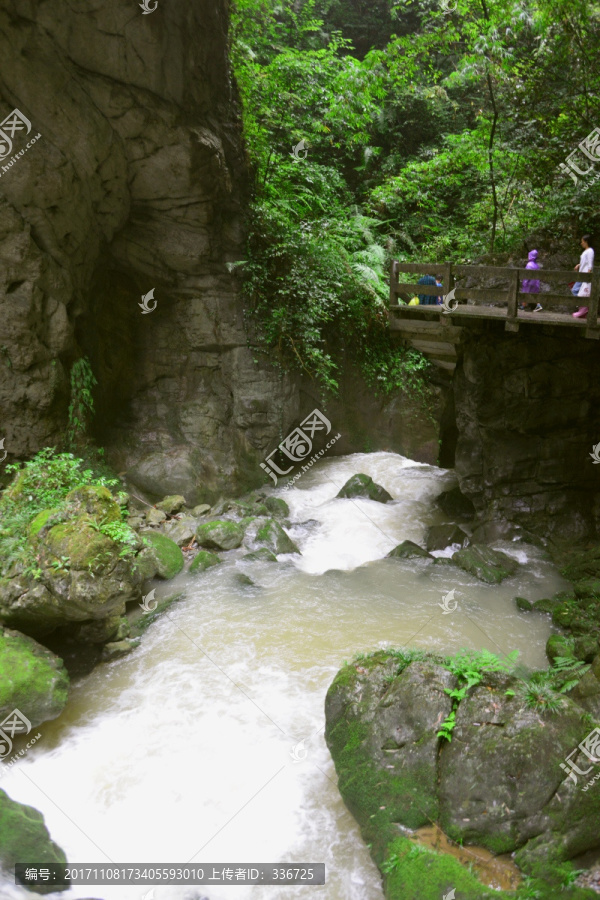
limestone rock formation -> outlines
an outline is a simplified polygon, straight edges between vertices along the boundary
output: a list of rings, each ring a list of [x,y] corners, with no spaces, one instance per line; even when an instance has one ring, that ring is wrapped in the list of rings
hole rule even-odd
[[[89,356],[97,380],[97,423],[114,464],[150,495],[183,494],[189,506],[218,495],[219,484],[238,485],[262,480],[259,465],[267,446],[279,433],[282,405],[292,420],[298,402],[290,381],[254,363],[246,342],[239,292],[226,264],[242,257],[241,206],[249,180],[244,161],[237,103],[227,58],[227,0],[170,0],[145,16],[134,1],[5,0],[0,11],[0,47],[3,63],[0,121],[19,108],[40,138],[0,174],[0,308],[2,324],[0,398],[6,450],[19,458],[61,440],[67,413],[70,364],[83,353]],[[157,308],[145,315],[138,305],[152,288]],[[14,152],[26,149],[27,135],[14,134]]]

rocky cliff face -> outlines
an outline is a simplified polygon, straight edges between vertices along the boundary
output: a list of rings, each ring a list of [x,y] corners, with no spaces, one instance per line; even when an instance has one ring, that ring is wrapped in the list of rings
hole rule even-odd
[[[467,330],[462,358],[455,373],[453,387],[458,435],[455,454],[456,468],[462,490],[474,503],[481,519],[501,523],[507,520],[558,539],[590,538],[597,532],[600,489],[600,469],[589,456],[600,439],[600,356],[597,341],[571,336],[567,329],[523,327],[518,334],[509,334],[492,326],[483,332]]]
[[[0,172],[0,407],[5,447],[11,455],[26,456],[45,444],[57,444],[64,433],[69,398],[68,371],[75,358],[87,353],[98,381],[96,424],[115,464],[141,488],[154,493],[184,492],[190,504],[214,495],[224,483],[242,484],[257,477],[266,445],[278,434],[282,417],[294,416],[295,393],[290,382],[255,364],[246,346],[241,301],[225,264],[242,256],[241,208],[247,182],[239,120],[227,59],[227,0],[159,0],[156,12],[144,15],[136,0],[5,0],[0,11],[0,49],[3,59],[0,120],[19,108],[33,128],[1,126],[14,145]],[[138,304],[152,288],[157,307],[145,315]]]

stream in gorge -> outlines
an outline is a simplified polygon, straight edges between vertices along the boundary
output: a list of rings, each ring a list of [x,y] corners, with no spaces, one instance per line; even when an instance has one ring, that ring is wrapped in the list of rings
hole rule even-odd
[[[422,543],[428,526],[446,521],[433,499],[456,483],[453,473],[385,452],[326,459],[308,471],[289,491],[272,489],[290,505],[292,526],[288,530],[303,555],[280,557],[278,563],[240,560],[246,550],[229,552],[223,565],[158,585],[157,598],[183,589],[186,595],[148,629],[139,648],[126,658],[99,667],[72,686],[69,702],[61,717],[38,728],[43,737],[0,783],[12,798],[41,810],[53,839],[64,849],[70,862],[177,863],[325,862],[325,887],[157,886],[153,900],[322,897],[328,900],[381,900],[380,876],[337,789],[335,771],[324,740],[324,701],[327,688],[344,661],[381,647],[413,646],[450,654],[464,647],[486,648],[500,655],[518,648],[520,662],[532,667],[546,667],[545,644],[552,629],[548,615],[519,612],[513,598],[521,594],[534,602],[567,586],[538,549],[522,543],[494,544],[524,563],[518,573],[498,586],[485,584],[456,567],[435,565],[428,559],[382,559],[405,538]],[[367,500],[334,499],[346,479],[363,471],[391,493],[395,501],[386,505]],[[51,897],[141,900],[150,887],[78,887]],[[445,615],[439,604],[449,590],[455,589],[456,611]],[[5,883],[0,898],[32,897],[28,892]]]

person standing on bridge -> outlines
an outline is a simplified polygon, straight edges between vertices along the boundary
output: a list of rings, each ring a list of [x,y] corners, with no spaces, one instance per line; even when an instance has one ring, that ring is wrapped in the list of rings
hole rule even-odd
[[[521,293],[532,293],[536,294],[540,292],[540,283],[539,279],[523,279],[521,287]],[[528,261],[526,265],[526,269],[537,270],[541,268],[537,262],[538,252],[536,249],[532,249],[528,255]],[[537,305],[531,303],[531,310],[536,311],[541,311],[543,308],[538,301]],[[527,308],[527,304],[522,304],[520,308],[524,310]]]
[[[583,249],[580,259],[580,263],[574,269],[580,273],[592,272],[594,263],[594,250],[592,246],[592,239],[590,235],[586,234],[581,239],[581,245]],[[579,282],[573,288],[573,293],[579,284],[577,294],[578,297],[589,297],[591,293],[591,282]],[[586,318],[589,308],[584,306],[579,308],[572,316],[577,318]]]
[[[437,297],[423,294],[419,294],[419,305],[437,305]],[[436,286],[436,278],[431,275],[424,275],[416,282],[421,285],[429,285]]]

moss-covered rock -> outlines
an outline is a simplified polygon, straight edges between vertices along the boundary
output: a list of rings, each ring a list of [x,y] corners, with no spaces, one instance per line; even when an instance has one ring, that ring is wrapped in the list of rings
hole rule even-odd
[[[543,598],[536,601],[533,604],[535,610],[546,613],[552,613],[553,609],[557,604],[557,601],[551,598]]]
[[[245,555],[242,559],[250,561],[260,561],[277,562],[277,557],[273,552],[265,547]]]
[[[179,546],[173,541],[165,535],[155,532],[147,532],[143,535],[149,542],[153,550],[157,560],[159,577],[168,580],[172,578],[180,572],[184,566],[184,556]]]
[[[163,526],[162,531],[180,547],[184,547],[190,544],[194,538],[199,524],[199,520],[191,516],[186,515],[171,520]]]
[[[257,518],[248,527],[244,540],[244,544],[250,551],[256,551],[263,548],[269,550],[276,555],[291,553],[299,554],[300,550],[277,521],[271,518]]]
[[[235,549],[241,546],[244,536],[244,528],[238,523],[226,520],[216,520],[199,525],[196,531],[196,540],[200,546],[208,549],[225,551]]]
[[[524,886],[548,898],[564,897],[565,862],[586,851],[600,847],[600,834],[593,824],[600,813],[600,792],[593,798],[574,786],[560,765],[591,729],[583,719],[581,707],[562,694],[556,710],[524,704],[523,682],[507,672],[494,671],[466,657],[457,663],[417,651],[379,651],[340,669],[326,697],[326,739],[337,770],[339,789],[383,873],[386,897],[401,900],[438,900],[454,886],[461,896],[476,899],[498,897],[453,859],[413,845],[399,833],[398,825],[411,829],[437,821],[447,837],[459,844],[483,846],[495,854],[515,851],[526,873],[543,880]],[[476,666],[482,681],[457,694],[457,688],[466,684],[454,674]],[[449,692],[454,690],[454,723],[451,742],[436,737],[443,721],[447,720],[453,704]],[[592,895],[572,888],[572,898]]]
[[[515,597],[515,603],[518,609],[528,612],[534,609],[533,605],[530,601],[525,598],[521,597]]]
[[[173,515],[180,512],[186,505],[185,497],[181,495],[169,495],[164,498],[160,502],[156,504],[156,508],[169,515]]]
[[[551,664],[559,657],[565,657],[572,656],[573,650],[573,640],[563,635],[553,634],[548,638],[546,645],[546,655]]]
[[[337,498],[360,498],[369,499],[377,502],[386,503],[393,499],[391,495],[380,485],[374,482],[372,478],[363,473],[359,473],[352,476],[344,485],[337,495]]]
[[[519,564],[512,558],[506,554],[483,545],[474,545],[453,553],[452,559],[459,567],[483,581],[492,584],[498,584],[518,570]]]
[[[56,865],[67,864],[66,856],[60,847],[52,841],[45,825],[43,815],[32,807],[14,801],[4,791],[0,789],[0,864],[5,871],[14,871],[14,867],[17,862],[29,862],[37,864]],[[34,890],[39,893],[50,893],[57,890],[67,890],[50,885],[46,888],[41,884]]]
[[[218,555],[209,551],[202,550],[197,553],[192,562],[189,569],[190,572],[203,571],[210,567],[220,564],[222,561]]]
[[[276,518],[285,518],[289,516],[290,512],[288,504],[281,498],[269,496],[264,501],[264,505],[270,515]]]
[[[167,515],[163,510],[152,508],[147,511],[145,518],[145,524],[150,527],[157,527],[163,524],[167,519]]]
[[[410,540],[405,540],[386,555],[386,558],[403,558],[424,557],[432,559],[434,557],[429,552]]]
[[[61,659],[31,638],[3,627],[0,631],[0,722],[15,709],[20,710],[35,727],[44,722],[58,717],[67,703],[69,680]]]
[[[31,563],[27,570],[23,565],[13,567],[7,577],[0,579],[0,621],[10,626],[40,635],[71,623],[110,618],[123,613],[126,603],[137,599],[144,575],[154,574],[154,569],[144,574],[137,564],[145,549],[141,541],[122,519],[120,506],[105,487],[88,486],[69,491],[61,510],[43,510],[33,521],[28,531],[28,547]]]

